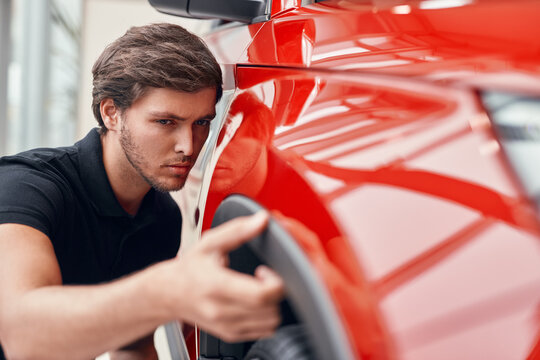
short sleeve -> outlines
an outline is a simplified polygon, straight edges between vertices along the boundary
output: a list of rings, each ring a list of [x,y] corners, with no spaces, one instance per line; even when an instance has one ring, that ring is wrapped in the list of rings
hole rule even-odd
[[[42,232],[50,238],[57,228],[60,219],[62,218],[64,209],[64,195],[62,194],[60,182],[53,175],[41,170],[22,164],[7,164],[1,161],[0,166],[0,223],[15,223],[30,226]]]

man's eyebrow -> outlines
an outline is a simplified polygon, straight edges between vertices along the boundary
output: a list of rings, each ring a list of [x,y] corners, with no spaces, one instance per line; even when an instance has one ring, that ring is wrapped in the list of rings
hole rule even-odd
[[[177,120],[184,121],[185,119],[174,114],[167,112],[152,111],[148,113],[153,117],[155,117],[167,119],[173,119]]]
[[[181,121],[185,121],[186,119],[182,117],[176,115],[172,113],[167,112],[151,111],[149,114],[153,117],[161,118],[166,119],[172,119]],[[213,119],[216,115],[215,111],[199,118],[199,120],[204,119]]]

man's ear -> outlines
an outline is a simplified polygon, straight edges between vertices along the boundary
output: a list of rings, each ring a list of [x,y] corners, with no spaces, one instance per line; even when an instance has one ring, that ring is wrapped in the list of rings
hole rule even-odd
[[[106,127],[110,131],[120,131],[121,127],[121,114],[119,109],[115,105],[113,100],[109,98],[101,100],[100,106],[100,110],[101,116]]]

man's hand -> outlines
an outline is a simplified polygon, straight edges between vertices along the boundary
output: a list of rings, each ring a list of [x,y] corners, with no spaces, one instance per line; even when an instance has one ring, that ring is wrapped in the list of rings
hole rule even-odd
[[[254,276],[239,273],[227,268],[227,256],[229,252],[251,239],[263,230],[269,220],[266,212],[260,212],[252,216],[238,218],[204,233],[202,241],[191,248],[179,258],[163,264],[167,274],[168,283],[159,285],[166,287],[164,296],[171,300],[168,304],[178,318],[196,324],[204,330],[228,342],[234,342],[252,340],[271,335],[280,322],[279,304],[284,294],[284,286],[280,277],[268,267],[258,266]]]

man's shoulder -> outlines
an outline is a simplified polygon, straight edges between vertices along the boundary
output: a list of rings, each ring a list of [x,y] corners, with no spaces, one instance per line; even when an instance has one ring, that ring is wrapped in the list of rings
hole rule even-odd
[[[74,157],[77,157],[77,150],[75,146],[68,146],[70,147],[48,148],[37,148],[18,153],[19,154],[5,156],[0,158],[0,172],[7,167],[24,168],[42,170],[49,170],[58,167],[58,165],[69,165],[73,166]]]
[[[0,157],[0,171],[6,167],[16,167],[29,168],[41,170],[68,169],[77,168],[79,165],[79,158],[83,149],[87,152],[101,154],[101,145],[98,132],[94,128],[85,137],[74,144],[69,146],[55,147],[46,147],[36,148],[11,155]]]
[[[73,199],[71,176],[76,173],[72,157],[76,153],[73,149],[67,148],[43,148],[30,150],[13,155],[0,158],[0,223],[17,223],[34,227],[50,237],[56,230],[66,210],[66,204]]]
[[[0,158],[0,176],[4,185],[22,180],[28,183],[34,183],[41,186],[48,183],[57,188],[62,192],[67,192],[79,175],[77,150],[73,147],[49,148],[39,148],[26,151],[13,155]]]

